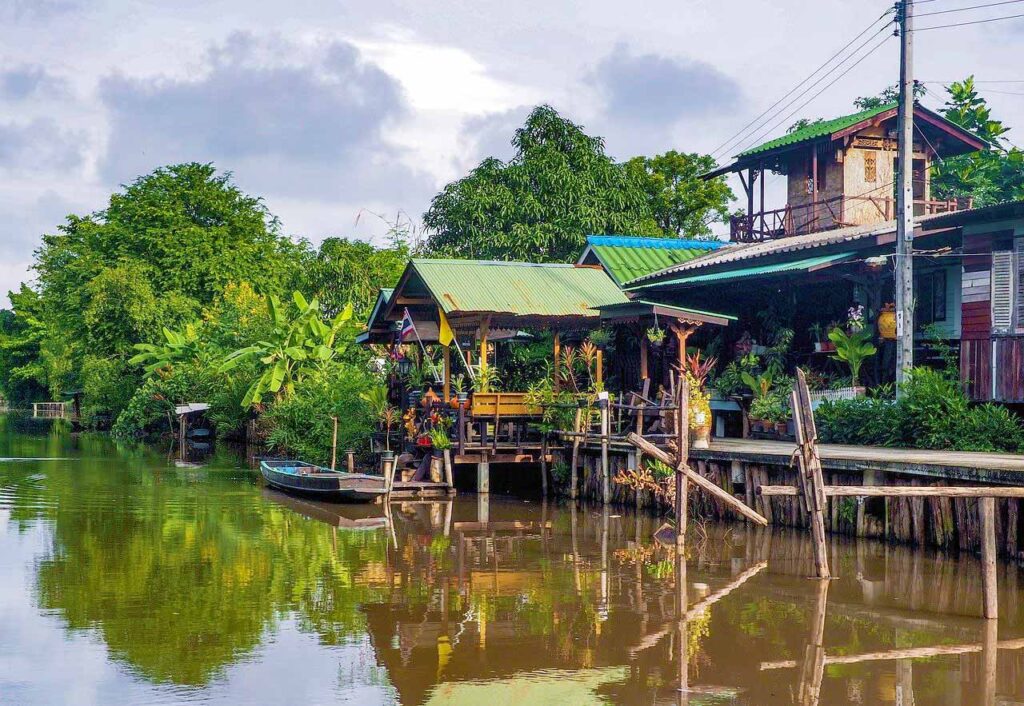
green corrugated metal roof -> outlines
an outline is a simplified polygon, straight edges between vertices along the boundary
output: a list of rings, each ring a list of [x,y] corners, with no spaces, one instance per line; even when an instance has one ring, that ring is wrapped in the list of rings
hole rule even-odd
[[[786,135],[773,139],[755,147],[746,150],[738,155],[737,159],[770,151],[802,142],[827,136],[887,111],[896,107],[897,103],[889,103],[867,110],[829,120],[814,123]]]
[[[573,316],[596,317],[600,314],[594,307],[628,300],[611,278],[601,269],[571,265],[461,260],[436,260],[416,259],[411,262],[414,271],[447,315],[456,312],[486,312],[508,314],[516,316]]]
[[[616,282],[621,285],[633,279],[670,267],[681,264],[721,247],[723,243],[712,241],[706,241],[610,236],[590,236],[588,240],[589,248]]]
[[[680,306],[647,300],[638,299],[627,302],[600,306],[602,318],[616,318],[616,314],[620,316],[624,313],[628,315],[637,315],[652,312],[656,309],[667,312],[673,312],[683,315],[694,315],[711,319],[721,319],[727,321],[736,321],[737,317],[732,315]]]
[[[806,270],[822,265],[826,265],[851,256],[854,253],[846,252],[766,265],[736,269],[728,269],[712,273],[680,278],[639,287],[646,290],[662,287],[723,281],[777,273]]]

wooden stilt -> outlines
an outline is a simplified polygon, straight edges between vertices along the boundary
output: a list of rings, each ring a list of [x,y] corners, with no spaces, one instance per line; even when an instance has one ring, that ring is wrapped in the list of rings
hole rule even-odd
[[[346,449],[346,468],[349,473],[355,473],[355,451],[352,449]]]
[[[679,698],[678,703],[682,705],[689,704],[689,669],[688,598],[687,571],[686,560],[683,543],[678,538],[685,538],[685,533],[677,533],[676,576],[676,602],[677,630],[676,641],[679,676]]]
[[[578,489],[578,484],[577,467],[581,440],[579,434],[581,425],[582,409],[577,409],[574,420],[574,431],[576,434],[573,441],[570,472],[570,496],[574,501],[577,497]]]
[[[688,404],[689,390],[689,384],[687,379],[684,375],[680,375],[680,383],[677,388],[676,403],[676,427],[675,431],[677,451],[676,459],[675,486],[675,512],[677,527],[676,539],[677,549],[681,550],[685,540],[687,518],[688,481],[685,473],[679,469],[688,467],[689,435],[689,408]],[[677,560],[682,562],[682,554],[679,550]]]
[[[548,442],[546,434],[542,439],[541,458],[540,468],[541,472],[542,497],[547,498],[548,496],[548,464],[547,462],[548,450],[547,446]]]
[[[802,370],[797,369],[797,381],[791,396],[798,447],[797,454],[800,467],[800,485],[803,490],[803,500],[810,517],[815,568],[815,575],[819,578],[826,579],[830,577],[825,536],[824,515],[826,499],[820,458],[818,454],[816,429],[806,379]]]
[[[602,501],[605,506],[610,503],[610,470],[609,461],[610,425],[609,402],[607,398],[599,400],[601,436],[601,467]]]
[[[998,604],[995,527],[995,499],[991,497],[984,497],[979,499],[978,504],[980,518],[982,558],[983,612],[984,617],[995,621],[998,617]]]
[[[817,590],[817,596],[811,622],[811,632],[810,641],[805,649],[804,661],[801,666],[798,703],[802,706],[817,706],[820,702],[820,694],[825,665],[824,632],[829,580],[819,580]]]

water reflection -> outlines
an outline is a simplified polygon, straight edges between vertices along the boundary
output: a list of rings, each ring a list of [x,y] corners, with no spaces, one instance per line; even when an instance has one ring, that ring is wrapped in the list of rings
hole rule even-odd
[[[621,510],[469,496],[450,501],[394,503],[386,507],[321,505],[266,490],[241,459],[216,450],[200,468],[179,468],[164,451],[41,427],[13,427],[0,416],[0,457],[37,459],[0,463],[0,621],[0,694],[19,703],[61,703],[97,670],[96,660],[117,666],[117,677],[104,676],[103,701],[129,703],[144,701],[266,702],[271,694],[317,702],[350,699],[365,703],[425,703],[818,704],[974,704],[1024,698],[1024,635],[1015,567],[1002,567],[999,625],[979,619],[980,575],[975,557],[934,554],[876,543],[830,540],[837,581],[810,580],[811,546],[803,532],[732,526],[690,526],[685,561],[676,561],[675,544],[652,539],[661,522]],[[22,659],[40,644],[51,659]],[[79,662],[93,664],[89,674],[69,668]],[[53,678],[54,666],[76,689]]]

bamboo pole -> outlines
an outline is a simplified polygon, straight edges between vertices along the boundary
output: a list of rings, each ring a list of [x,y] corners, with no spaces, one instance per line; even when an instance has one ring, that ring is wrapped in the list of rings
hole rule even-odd
[[[684,472],[688,480],[694,483],[738,513],[760,525],[767,526],[768,522],[764,517],[707,479],[691,470],[688,466],[676,464],[675,458],[671,455],[634,433],[630,433],[625,440],[635,446],[648,455],[659,460],[667,465],[678,468]]]
[[[337,435],[338,425],[338,419],[335,415],[331,417],[333,423],[332,440],[331,467],[330,467],[332,471],[336,470]]]
[[[923,486],[840,486],[826,485],[823,490],[826,497],[928,497],[951,498],[961,497],[966,498],[1024,498],[1024,487]],[[764,496],[797,496],[801,494],[801,489],[791,486],[761,485],[756,490],[756,494]]]
[[[816,601],[811,623],[812,630],[810,643],[806,646],[804,660],[802,664],[799,687],[799,703],[803,706],[817,706],[820,702],[820,694],[824,673],[825,662],[824,641],[824,633],[829,582],[826,577],[818,581]]]
[[[649,348],[649,342],[645,331],[642,331],[640,338],[640,373],[641,387],[643,382],[643,381],[649,378],[648,364]]]
[[[986,619],[993,620],[998,619],[998,601],[996,557],[997,557],[995,530],[996,521],[995,512],[995,497],[984,497],[979,500],[978,506],[980,518],[981,537],[983,602],[983,614]]]

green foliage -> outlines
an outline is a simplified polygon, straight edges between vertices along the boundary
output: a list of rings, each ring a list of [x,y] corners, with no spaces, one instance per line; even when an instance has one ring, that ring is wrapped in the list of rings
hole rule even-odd
[[[148,377],[139,385],[134,380],[128,389],[129,399],[119,406],[109,405],[106,409],[121,409],[112,428],[113,435],[118,438],[130,438],[160,429],[173,430],[172,416],[176,405],[199,400],[211,403],[210,417],[218,422],[217,413],[223,409],[224,381],[209,365],[192,362],[177,364],[172,371]],[[86,400],[92,400],[87,389]]]
[[[769,390],[766,394],[755,397],[751,404],[750,417],[774,423],[786,422],[790,415],[787,393],[782,390],[775,390]]]
[[[446,450],[452,448],[452,442],[446,429],[441,425],[435,425],[428,433],[433,448],[437,450]]]
[[[109,357],[86,355],[82,360],[81,378],[84,403],[82,413],[86,420],[97,425],[103,416],[123,409],[132,398],[139,384],[139,379],[132,367],[127,364],[122,357],[116,356]]]
[[[368,405],[362,396],[376,383],[375,378],[365,369],[341,362],[329,361],[296,382],[292,394],[275,402],[266,412],[266,423],[272,428],[267,441],[282,453],[291,454],[314,463],[326,463],[330,455],[333,425],[332,416],[338,417],[338,448],[352,448],[365,451],[374,429],[375,420]]]
[[[955,378],[945,372],[919,367],[912,370],[902,389],[900,399],[864,398],[823,403],[816,412],[820,437],[823,442],[959,450],[965,451],[1016,452],[1024,446],[1024,431],[1018,418],[1006,408],[988,403],[973,406]]]
[[[41,319],[41,303],[35,291],[23,284],[19,292],[8,292],[14,310],[0,310],[0,395],[12,403],[24,403],[43,400],[46,396],[46,389],[49,385],[48,370],[42,358],[43,345],[46,337],[45,327]]]
[[[646,469],[656,481],[663,481],[668,479],[674,477],[675,473],[673,469],[668,465],[656,459],[649,459],[645,461]]]
[[[849,332],[837,327],[830,331],[828,335],[831,342],[835,345],[836,351],[833,358],[847,363],[851,372],[851,384],[856,387],[859,382],[859,373],[864,361],[877,352],[877,348],[872,344],[873,331],[866,327]]]
[[[291,393],[307,371],[319,367],[332,360],[347,343],[338,335],[351,328],[352,309],[349,305],[327,325],[321,319],[318,299],[307,301],[298,291],[292,296],[296,312],[289,317],[289,310],[273,295],[268,300],[268,308],[274,327],[268,339],[239,349],[228,354],[221,365],[220,372],[228,372],[246,360],[258,360],[262,366],[262,372],[252,384],[240,404],[246,408],[260,405],[267,394],[283,397]]]
[[[516,155],[508,162],[488,157],[467,176],[446,186],[433,200],[422,221],[430,233],[426,247],[434,255],[488,259],[571,262],[577,258],[588,234],[627,233],[638,235],[659,235],[646,195],[637,178],[605,154],[603,139],[585,134],[583,129],[545,105],[534,109],[512,140]]]
[[[311,257],[305,266],[302,277],[305,291],[320,301],[325,316],[331,319],[351,304],[357,319],[363,320],[369,315],[381,287],[394,287],[410,257],[410,250],[403,238],[399,237],[394,240],[392,247],[378,248],[366,242],[344,238],[327,238],[321,244],[316,254]]]
[[[1001,121],[993,119],[986,101],[978,92],[972,75],[961,81],[950,84],[946,89],[948,97],[942,112],[946,118],[991,144],[992,148],[945,159],[935,167],[932,179],[933,198],[946,199],[973,196],[975,207],[1024,198],[1024,153],[1008,142],[1004,136],[1009,130]]]
[[[162,331],[164,341],[159,344],[135,344],[134,349],[140,352],[127,361],[132,365],[143,365],[146,374],[152,374],[158,370],[171,367],[176,363],[194,361],[200,358],[201,350],[195,325],[190,324],[185,327],[183,332],[179,333],[164,327]]]
[[[681,153],[673,150],[654,157],[635,157],[624,165],[628,173],[637,179],[646,194],[654,220],[665,236],[698,239],[709,239],[713,237],[711,224],[727,222],[730,214],[729,205],[736,198],[724,177],[703,180],[700,176],[719,166],[711,156],[694,153]]]

